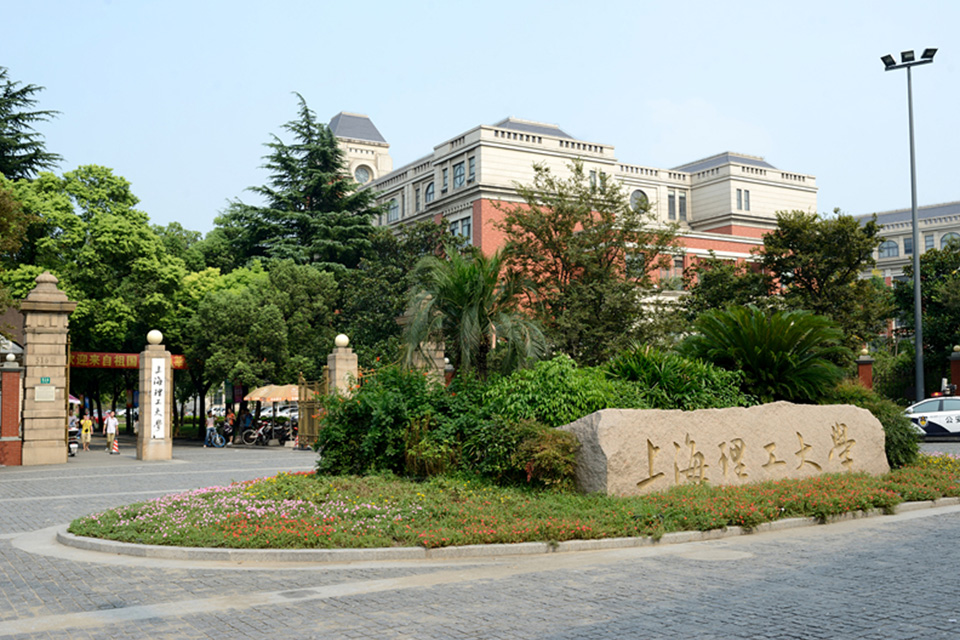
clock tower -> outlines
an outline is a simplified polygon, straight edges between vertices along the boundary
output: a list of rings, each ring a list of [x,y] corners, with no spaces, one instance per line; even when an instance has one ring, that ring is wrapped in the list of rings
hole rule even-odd
[[[393,167],[392,159],[389,154],[389,145],[369,118],[365,115],[342,112],[333,117],[329,124],[330,130],[337,138],[344,153],[346,164],[351,175],[360,185],[364,185],[392,171]]]

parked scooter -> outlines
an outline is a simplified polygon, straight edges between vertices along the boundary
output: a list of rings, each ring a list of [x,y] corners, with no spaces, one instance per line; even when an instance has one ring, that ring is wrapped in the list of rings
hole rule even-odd
[[[79,427],[76,425],[71,425],[68,429],[68,455],[71,457],[75,456],[79,448]]]

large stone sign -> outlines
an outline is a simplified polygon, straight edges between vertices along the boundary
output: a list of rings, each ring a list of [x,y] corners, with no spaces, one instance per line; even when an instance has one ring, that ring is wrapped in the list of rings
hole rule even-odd
[[[707,483],[715,485],[737,485],[760,481],[808,477],[831,472],[860,471],[878,475],[889,471],[884,448],[884,433],[878,420],[869,411],[848,405],[800,405],[783,402],[752,407],[690,411],[670,410],[629,410],[609,409],[595,412],[561,428],[576,435],[581,445],[577,460],[577,486],[585,492],[601,492],[611,495],[637,495],[663,490],[675,485]]]

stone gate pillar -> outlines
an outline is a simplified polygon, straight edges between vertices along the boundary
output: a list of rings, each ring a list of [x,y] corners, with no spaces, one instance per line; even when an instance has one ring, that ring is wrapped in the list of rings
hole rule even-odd
[[[22,459],[21,402],[21,368],[16,361],[13,354],[9,353],[6,360],[0,367],[0,466],[20,466]]]
[[[359,371],[357,355],[348,347],[349,339],[345,334],[338,334],[335,339],[336,348],[328,357],[327,365],[328,369],[328,393],[338,392],[344,395],[350,395],[351,377],[355,382],[358,377]]]
[[[162,344],[163,335],[158,330],[152,330],[147,335],[148,344],[139,357],[140,365],[140,422],[137,438],[137,460],[172,460],[172,432],[173,378],[172,357]]]
[[[47,271],[36,277],[37,285],[19,305],[24,317],[24,382],[22,462],[23,466],[66,463],[68,454],[66,440],[68,410],[67,369],[68,365],[67,352],[68,318],[77,305],[56,287],[58,279]]]

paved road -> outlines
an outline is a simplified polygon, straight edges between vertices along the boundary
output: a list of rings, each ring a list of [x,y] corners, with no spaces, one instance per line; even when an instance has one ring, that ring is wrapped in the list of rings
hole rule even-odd
[[[273,640],[313,638],[519,639],[752,638],[814,638],[879,639],[960,637],[960,552],[960,507],[924,510],[892,516],[704,542],[624,550],[451,561],[300,565],[149,560],[71,550],[53,543],[52,529],[81,514],[178,490],[312,467],[312,454],[280,449],[207,449],[177,445],[173,462],[137,463],[128,445],[120,457],[94,450],[58,467],[0,468],[0,639],[79,638],[269,638]]]

